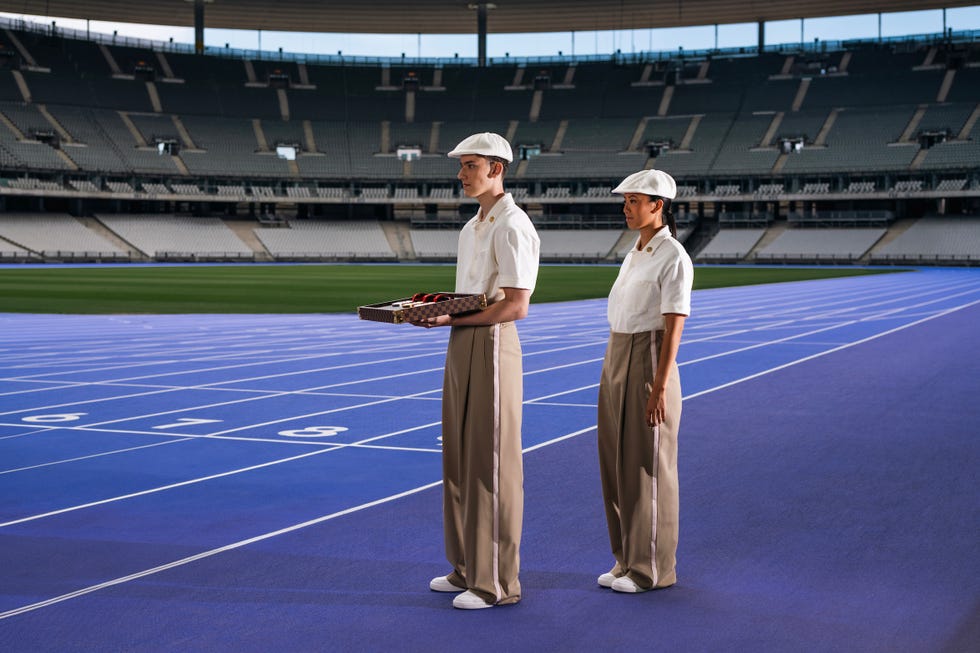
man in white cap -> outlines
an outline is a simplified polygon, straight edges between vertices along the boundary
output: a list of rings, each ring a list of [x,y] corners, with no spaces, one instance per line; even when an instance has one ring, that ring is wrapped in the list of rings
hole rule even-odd
[[[447,576],[436,577],[429,583],[432,591],[457,593],[452,605],[462,609],[477,609],[518,602],[522,598],[519,576],[519,552],[523,513],[523,487],[521,425],[523,395],[521,349],[515,322],[526,316],[537,277],[540,241],[528,216],[503,189],[503,179],[513,155],[509,142],[498,134],[487,132],[472,135],[459,143],[447,156],[460,160],[458,177],[465,195],[478,200],[480,209],[460,231],[455,293],[486,294],[489,306],[483,311],[462,315],[430,318],[414,323],[426,327],[451,326],[444,377],[442,426],[444,487],[443,497],[446,558],[454,569]]]
[[[601,372],[598,405],[598,453],[608,532],[614,564],[611,570],[598,576],[598,585],[631,594],[668,586],[676,583],[676,551],[678,539],[678,514],[677,439],[681,413],[681,387],[676,359],[686,316],[690,315],[693,265],[682,244],[676,240],[676,226],[669,206],[676,193],[675,179],[661,170],[644,170],[628,176],[612,193],[623,195],[627,227],[639,233],[635,245],[626,256],[609,295],[607,307],[610,335]]]

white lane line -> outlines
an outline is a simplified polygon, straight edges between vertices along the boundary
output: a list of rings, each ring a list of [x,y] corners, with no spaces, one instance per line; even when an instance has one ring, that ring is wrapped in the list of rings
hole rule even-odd
[[[219,436],[208,434],[191,434],[171,432],[126,430],[118,429],[99,429],[88,427],[76,427],[60,425],[52,425],[38,430],[34,434],[49,431],[61,430],[88,433],[101,433],[124,435],[147,435],[172,438],[163,442],[124,449],[104,452],[83,457],[56,461],[19,469],[0,471],[1,474],[57,464],[61,464],[91,458],[171,443],[198,440],[220,440],[313,446],[330,450],[352,447],[381,448],[398,448],[390,445],[382,446],[364,444],[380,439],[398,436],[416,431],[439,426],[442,422],[431,422],[424,424],[386,433],[352,443],[328,441],[307,440],[292,438],[259,438],[236,436]],[[0,424],[0,426],[18,426],[15,424]]]
[[[258,377],[219,382],[212,384],[201,384],[194,386],[188,386],[187,389],[203,389],[211,386],[257,379],[304,374],[324,373],[341,369],[356,368],[374,364],[384,364],[434,355],[435,354],[415,354],[371,361],[356,362],[347,364],[308,369],[298,372],[269,375],[269,377]],[[110,383],[117,384],[127,381],[136,381],[146,379],[156,379],[162,377],[185,374],[189,375],[222,370],[226,368],[210,368],[205,370],[186,370],[178,372],[110,380],[78,384],[96,386]],[[0,415],[14,414],[37,409],[42,410],[88,404],[97,401],[110,401],[122,398],[142,396],[164,392],[171,392],[168,390],[159,390],[151,392],[139,393],[125,396],[58,404],[14,411],[0,412]],[[32,377],[21,377],[16,380],[28,379]],[[277,392],[277,395],[290,393]],[[320,387],[316,386],[308,389],[317,389]],[[440,354],[445,355],[442,350]]]
[[[878,284],[855,291],[841,292],[841,287],[836,284],[820,294],[814,293],[812,287],[801,293],[800,288],[786,288],[787,292],[781,295],[767,293],[760,297],[758,293],[751,293],[752,297],[748,302],[731,302],[732,297],[727,297],[719,301],[716,306],[705,306],[703,310],[696,310],[697,314],[709,319],[716,317],[730,318],[739,316],[752,317],[760,313],[767,313],[775,307],[785,309],[775,315],[801,312],[808,313],[818,309],[843,305],[840,310],[861,310],[866,304],[865,298],[871,298],[881,303],[891,303],[908,299],[909,281],[893,279],[883,290]],[[929,283],[916,283],[915,287],[919,294],[910,296],[932,295],[965,288],[978,289],[975,280],[971,279],[949,283],[934,279]],[[767,286],[771,290],[776,290],[778,283]],[[718,311],[717,315],[711,314],[713,310]],[[750,287],[743,287],[747,292]]]
[[[374,448],[428,451],[434,450],[401,447],[369,445],[370,443],[408,433],[441,425],[441,421],[406,428],[363,439],[353,443],[326,442],[317,444],[322,445],[319,450],[255,465],[148,489],[137,492],[78,505],[6,522],[0,524],[0,528],[106,504],[165,491],[259,469],[337,450],[349,448]],[[188,436],[180,439],[185,440],[197,438],[206,439],[214,436]]]
[[[390,501],[438,486],[441,482],[435,482],[394,495],[286,528],[205,552],[148,570],[88,587],[71,593],[5,612],[0,614],[2,619],[74,598],[102,589],[127,582],[195,561],[308,526]],[[757,373],[696,393],[684,398],[691,399],[807,361],[838,351],[871,341],[879,338],[972,306],[980,302],[977,300],[966,304],[950,308],[907,324],[788,363]],[[593,430],[595,425],[525,449],[525,453]]]
[[[0,523],[0,528],[3,528],[40,519],[120,501],[204,482],[246,472],[325,453],[333,449],[324,448],[320,450],[237,469],[158,487],[87,503],[68,507],[44,513]]]
[[[690,361],[685,361],[681,366],[763,347],[776,342],[787,342],[804,336],[834,329],[861,321],[874,319],[908,308],[917,308],[967,294],[972,290],[968,290],[943,297],[934,299],[901,309],[889,309],[872,316],[866,316],[858,320],[853,320],[790,336],[774,341],[765,342],[720,353]],[[87,426],[96,426],[184,412],[191,410],[198,410],[252,401],[258,401],[293,394],[343,386],[366,382],[366,380],[344,382],[322,386],[316,386],[295,391],[277,392],[224,402],[220,402],[197,406],[185,407],[170,411],[129,417],[121,419],[111,420],[95,423]],[[291,420],[322,415],[340,411],[366,407],[389,401],[395,401],[399,399],[384,399],[377,402],[369,402],[352,406],[280,420],[273,422],[258,424],[217,432],[213,435],[219,435]],[[90,400],[57,405],[18,410],[0,414],[13,414],[31,411],[91,404]],[[136,393],[111,398],[96,400],[101,401],[115,400],[129,397],[150,395],[169,391],[165,390],[159,390],[143,393]],[[595,384],[537,398],[529,401],[547,399],[593,387]],[[772,327],[774,325],[758,325],[753,328],[727,332],[730,335],[761,330]],[[535,353],[544,353],[577,348],[591,345],[592,343],[558,348]],[[576,365],[586,364],[602,359],[592,359],[547,369],[559,369]],[[411,372],[380,377],[376,376],[374,380],[414,375],[418,372]],[[439,392],[434,390],[405,397],[409,398]],[[524,376],[541,373],[549,370],[545,369],[526,372]],[[348,367],[352,365],[343,365],[320,369],[334,369]],[[905,298],[918,297],[928,293],[916,293]],[[196,389],[206,387],[206,385],[188,387],[188,389]],[[417,354],[411,358],[431,355],[429,354]],[[878,302],[870,305],[881,305],[889,302]],[[785,320],[784,323],[791,323],[793,320]],[[832,311],[827,315],[831,315],[839,311]],[[822,316],[808,316],[809,319]],[[710,338],[717,338],[721,336],[717,335]],[[431,368],[436,371],[442,368]]]
[[[339,511],[281,529],[206,551],[149,569],[94,585],[42,601],[0,613],[0,620],[5,619],[86,595],[104,589],[136,580],[211,557],[223,553],[328,521],[333,519],[400,499],[441,485],[441,480],[396,494]]]
[[[943,298],[925,301],[905,307],[888,309],[872,315],[868,315],[804,332],[731,350],[721,353],[706,356],[681,363],[681,365],[688,365],[768,346],[772,344],[784,344],[797,339],[816,334],[831,331],[858,323],[879,321],[884,317],[894,314],[907,308],[918,308],[950,299],[958,298],[970,292],[952,294]],[[841,347],[850,345],[848,343],[827,351],[835,351]],[[909,322],[906,326],[917,324],[922,320]],[[936,313],[932,316],[944,315],[945,311]],[[881,332],[883,334],[892,333],[894,329]],[[866,342],[866,338],[855,342]],[[809,358],[803,358],[799,360],[806,360]]]
[[[441,480],[412,488],[408,490],[280,529],[242,540],[125,576],[117,578],[31,604],[16,608],[0,613],[0,620],[5,619],[77,598],[105,589],[143,578],[172,569],[183,566],[256,543],[296,531],[360,511],[404,498],[443,485]],[[522,453],[528,453],[594,430],[593,426],[573,432],[524,449]]]
[[[35,425],[26,425],[22,423],[18,424],[12,424],[0,423],[0,426],[5,426],[22,429],[28,427],[27,431],[4,436],[0,436],[0,441],[20,438],[45,433],[51,430],[50,427]]]
[[[442,450],[440,449],[416,447],[409,447],[389,445],[372,445],[352,444],[350,445],[342,445],[347,447],[361,449],[359,448],[367,449],[391,451],[403,451],[429,453],[437,453],[441,454]]]
[[[578,366],[602,362],[603,357],[586,359],[560,365],[543,368],[526,372],[523,374],[525,377],[548,372],[565,369]]]
[[[555,444],[559,442],[573,438],[596,429],[596,425],[591,425],[591,426],[569,433],[523,449],[523,453],[527,453],[533,451]]]
[[[901,325],[885,331],[877,333],[862,339],[844,344],[756,373],[686,396],[684,399],[691,399],[778,371],[802,363],[883,337],[958,311],[979,304],[980,300],[976,300],[963,305],[949,308],[937,313],[906,324]]]
[[[321,441],[305,440],[293,438],[269,438],[238,436],[216,436],[208,434],[194,434],[171,431],[156,431],[133,429],[98,428],[89,426],[72,426],[64,424],[55,424],[39,428],[38,432],[56,431],[60,430],[84,433],[129,435],[146,435],[164,438],[205,439],[282,444],[293,445],[314,445],[321,446],[331,444]],[[0,426],[15,427],[23,427],[23,424],[0,422]]]
[[[0,475],[8,474],[16,472],[26,471],[56,465],[74,462],[145,449],[187,441],[192,438],[179,438],[150,444],[102,452],[73,458],[56,460],[29,466],[4,470],[0,470]]]
[[[299,355],[259,361],[253,361],[231,365],[213,366],[190,370],[182,370],[170,372],[158,372],[141,376],[127,377],[112,380],[116,381],[150,379],[162,377],[189,374],[198,374],[272,364],[279,365],[290,362],[300,362],[315,359],[333,358],[340,356],[347,356],[362,352],[344,352],[332,350],[330,352],[319,354],[306,353]],[[197,359],[168,359],[130,364],[113,365],[95,368],[84,368],[79,370],[19,376],[18,379],[29,379],[40,378],[55,375],[65,375],[122,370],[153,365],[193,362]],[[404,359],[444,354],[443,349],[437,349],[430,352],[405,356]],[[369,353],[390,351],[391,347],[376,347],[363,351]],[[389,362],[395,359],[374,361],[380,363]]]
[[[980,303],[980,299],[933,313],[924,317],[859,340],[838,345],[831,348],[746,377],[734,380],[727,385],[733,385],[783,368],[874,339],[971,306]],[[770,341],[763,342],[681,362],[677,366],[682,367],[776,344],[785,344],[799,338],[848,326],[859,323],[879,320],[882,316],[901,309],[889,309],[878,314],[857,319],[849,320],[828,326]],[[534,403],[599,387],[598,382],[527,400],[525,403]],[[950,297],[919,303],[913,306],[918,307],[939,302],[952,297]],[[727,386],[713,387],[691,396],[698,396]],[[955,297],[968,293],[958,293]]]
[[[357,383],[358,381],[351,381],[323,386],[318,386],[302,389],[295,391],[274,393],[257,396],[249,399],[257,401],[293,393],[298,393],[307,392]],[[91,403],[91,401],[81,401],[64,404],[58,404],[15,411],[0,414],[14,414],[28,410],[49,410],[55,408],[62,408],[80,405],[86,405]],[[304,370],[297,372],[293,372],[255,377],[250,378],[255,379],[271,378],[283,376],[306,374],[341,368],[346,366],[333,366],[325,368],[320,368],[316,370]],[[176,390],[161,389],[163,390],[155,390],[143,393],[136,393],[114,397],[96,400],[97,401],[114,401],[119,399],[158,394],[175,391]],[[585,343],[583,344],[575,345],[529,353],[528,356],[548,353],[581,347],[588,347],[594,343]],[[190,387],[189,389],[195,389],[218,386],[233,383],[239,383],[250,379],[239,379],[232,381],[224,381],[211,384],[205,384]],[[726,335],[733,335],[747,331],[743,328],[742,330],[730,331],[725,334],[717,334],[705,339],[716,338],[722,338]],[[224,404],[212,404],[208,405],[187,408],[182,410],[201,409]],[[838,309],[824,314],[825,317],[838,313],[845,309]],[[386,362],[384,361],[370,361],[366,363],[360,363],[356,365],[363,365]],[[890,303],[890,301],[880,301],[867,306],[880,305]],[[766,327],[757,325],[748,331],[756,331]],[[417,354],[411,357],[427,356],[434,355],[434,353],[426,353],[422,354]],[[811,309],[821,305],[812,303],[808,306]],[[791,324],[794,320],[784,320],[784,324]],[[918,293],[910,296],[917,297],[927,293]],[[812,319],[819,316],[808,316],[804,319]],[[142,379],[147,377],[133,377],[132,380]],[[539,370],[529,373],[539,373],[546,370]],[[138,419],[145,416],[137,416],[129,419]],[[167,375],[186,373],[185,371],[178,373],[170,373]],[[789,311],[784,310],[781,315],[785,315]],[[728,354],[722,353],[715,356],[722,356]],[[907,295],[902,299],[908,299],[911,297]],[[853,296],[849,296],[849,300],[853,301]],[[361,380],[360,382],[368,382],[368,380]],[[598,341],[594,344],[597,344],[604,341]],[[765,346],[765,343],[756,346]],[[228,369],[226,368],[212,368],[215,369]],[[963,283],[957,287],[963,287]],[[947,286],[946,291],[951,290]],[[966,294],[968,291],[958,294]],[[442,368],[431,368],[435,370]],[[125,379],[115,380],[117,382]]]
[[[542,401],[556,397],[564,396],[578,392],[599,387],[599,383],[592,383],[584,386],[563,390],[558,392],[529,399],[525,401],[525,404],[533,404],[535,405]]]

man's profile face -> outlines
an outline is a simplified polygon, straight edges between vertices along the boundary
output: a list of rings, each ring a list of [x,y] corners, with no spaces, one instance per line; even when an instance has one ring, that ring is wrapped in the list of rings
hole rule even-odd
[[[464,194],[469,197],[478,197],[491,190],[500,172],[500,163],[493,163],[487,158],[480,155],[468,154],[460,157],[459,162],[459,170],[457,177],[461,183]]]

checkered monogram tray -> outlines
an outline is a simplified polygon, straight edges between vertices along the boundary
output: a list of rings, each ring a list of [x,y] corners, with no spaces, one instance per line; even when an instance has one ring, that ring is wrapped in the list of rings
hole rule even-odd
[[[443,315],[453,315],[481,310],[487,307],[486,294],[475,294],[437,293],[449,298],[438,302],[420,303],[414,303],[410,297],[401,299],[358,307],[357,311],[360,319],[398,324],[415,320]]]

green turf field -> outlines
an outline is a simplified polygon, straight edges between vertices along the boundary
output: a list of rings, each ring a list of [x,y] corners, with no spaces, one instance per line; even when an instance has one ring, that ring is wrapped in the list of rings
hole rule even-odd
[[[40,268],[0,268],[0,312],[71,313],[289,313],[355,312],[358,305],[405,297],[421,291],[452,291],[454,286],[454,266],[378,265],[192,265],[184,266]],[[618,271],[618,266],[542,266],[532,303],[606,297]],[[789,268],[696,267],[695,289],[870,274],[895,271],[840,268]]]

